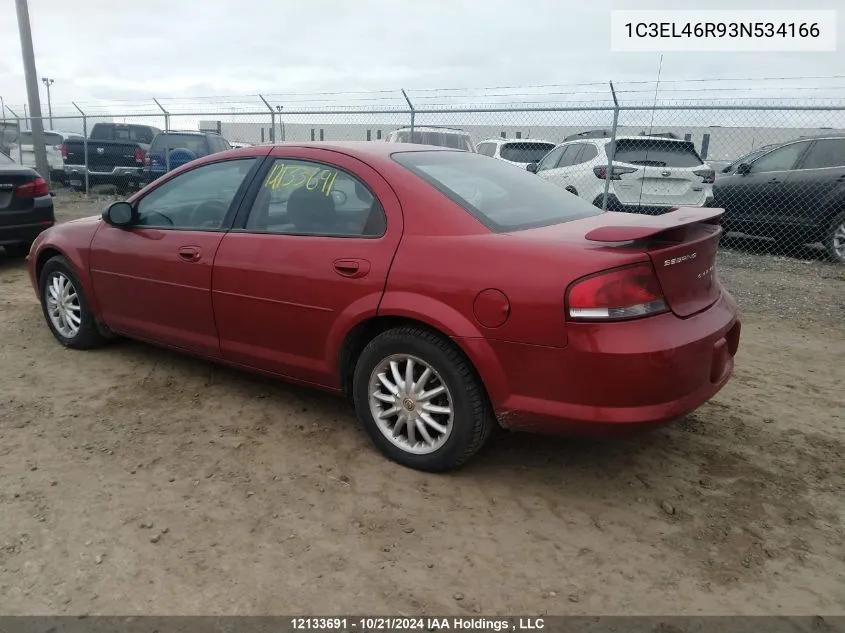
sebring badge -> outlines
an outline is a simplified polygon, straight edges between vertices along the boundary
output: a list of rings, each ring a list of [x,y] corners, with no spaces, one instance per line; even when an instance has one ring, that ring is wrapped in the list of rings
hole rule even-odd
[[[697,256],[697,252],[693,252],[685,255],[670,259],[664,260],[664,266],[668,266],[678,264],[686,261],[690,261],[694,260]]]

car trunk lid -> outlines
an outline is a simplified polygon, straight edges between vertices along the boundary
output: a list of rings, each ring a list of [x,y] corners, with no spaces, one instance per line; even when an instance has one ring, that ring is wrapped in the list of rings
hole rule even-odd
[[[32,200],[27,200],[24,201],[16,199],[15,194],[18,186],[33,181],[35,177],[31,169],[24,167],[9,166],[0,169],[0,212],[15,210],[22,208],[28,208],[32,206]]]
[[[688,317],[709,307],[718,300],[720,293],[715,267],[716,254],[722,230],[719,225],[724,209],[681,207],[663,215],[651,216],[621,213],[606,213],[595,217],[601,218],[601,223],[583,236],[589,241],[623,245],[644,250],[651,261],[663,291],[668,306],[678,317]]]

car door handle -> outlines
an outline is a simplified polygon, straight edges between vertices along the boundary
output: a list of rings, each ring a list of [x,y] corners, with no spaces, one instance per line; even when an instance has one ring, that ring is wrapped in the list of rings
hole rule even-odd
[[[768,183],[774,184],[778,184],[782,182],[780,179],[776,178],[773,178],[769,180]]]
[[[201,250],[196,247],[181,247],[178,252],[180,259],[191,262],[200,260],[201,254]]]
[[[370,271],[370,264],[367,260],[359,259],[339,259],[334,262],[333,266],[336,272],[342,276],[350,278],[359,278],[365,276]]]

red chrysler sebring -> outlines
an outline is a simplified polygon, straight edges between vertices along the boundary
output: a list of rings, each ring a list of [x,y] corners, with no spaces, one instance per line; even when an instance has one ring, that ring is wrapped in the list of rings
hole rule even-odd
[[[30,249],[29,270],[48,326],[61,345],[84,350],[120,335],[352,396],[361,423],[376,446],[392,460],[420,470],[445,471],[461,465],[483,445],[494,426],[548,433],[602,434],[665,423],[691,412],[717,393],[730,379],[741,327],[734,301],[717,279],[714,267],[722,210],[682,208],[658,217],[604,212],[557,186],[513,166],[477,154],[427,146],[362,142],[265,145],[214,154],[177,168],[125,201],[114,203],[100,216],[64,223],[41,234]]]

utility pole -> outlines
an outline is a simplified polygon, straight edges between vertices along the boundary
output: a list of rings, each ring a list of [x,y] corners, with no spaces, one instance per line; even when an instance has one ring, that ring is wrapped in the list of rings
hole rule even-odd
[[[49,182],[50,175],[49,166],[47,160],[39,91],[37,84],[37,77],[27,0],[16,0],[16,6],[22,57],[25,75],[31,121],[31,125],[36,165],[36,170],[43,178]]]
[[[54,82],[54,79],[43,77],[42,80],[47,89],[48,105],[48,112],[50,125],[50,129],[53,129],[52,111],[51,102],[51,87]]]

